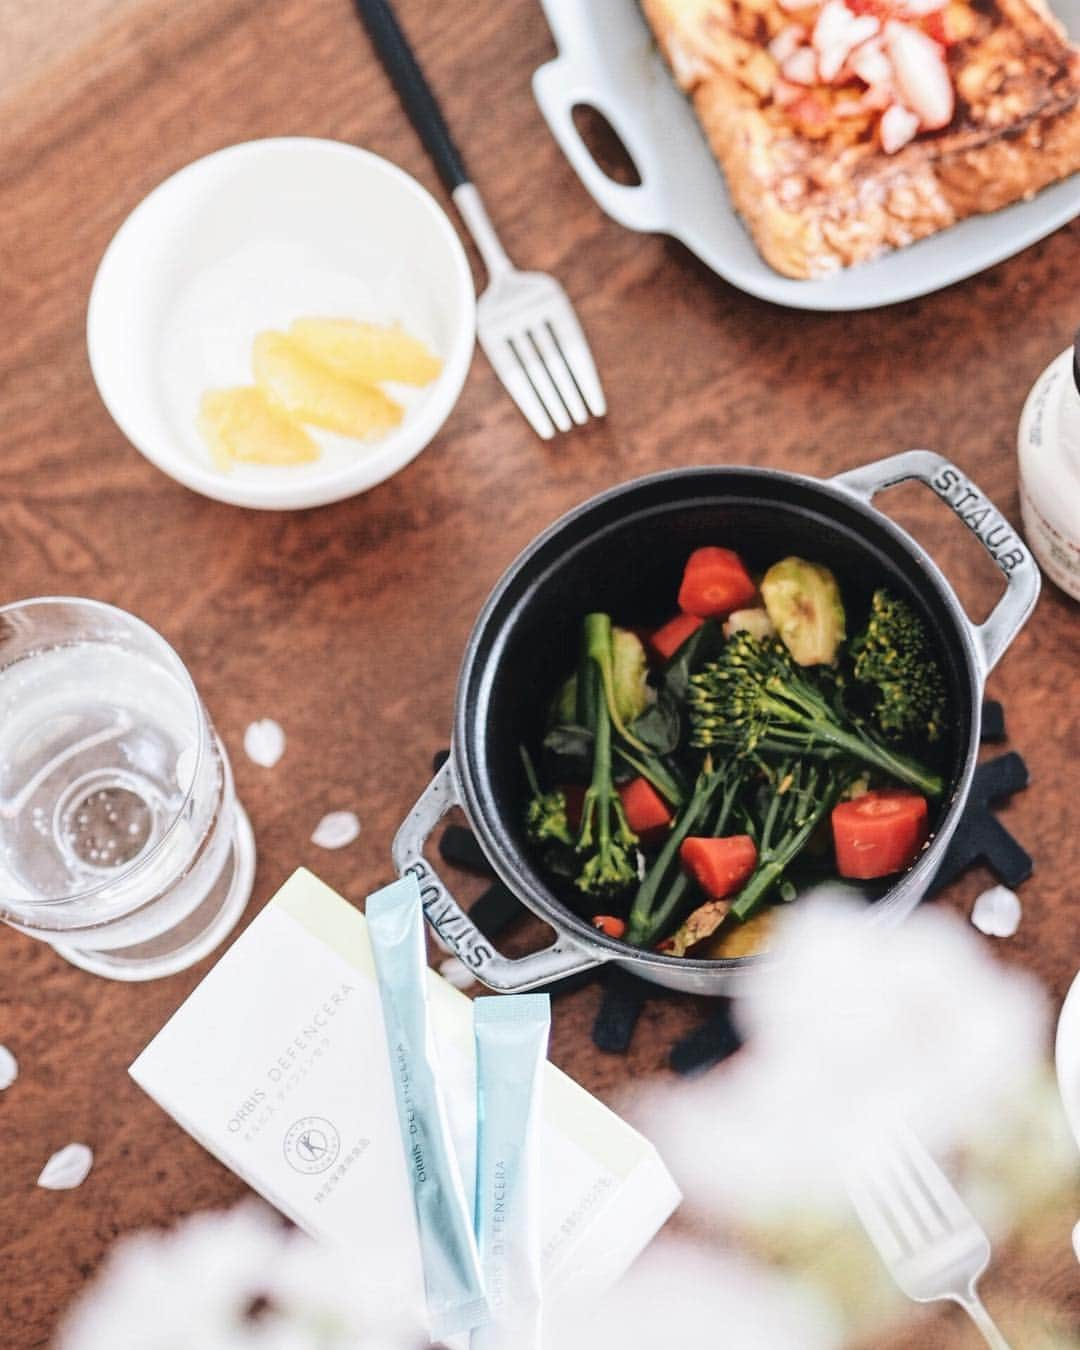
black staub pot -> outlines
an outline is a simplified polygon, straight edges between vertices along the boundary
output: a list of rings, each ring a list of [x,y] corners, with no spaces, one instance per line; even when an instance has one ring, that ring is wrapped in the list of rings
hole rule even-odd
[[[686,959],[638,949],[597,932],[559,898],[539,868],[524,836],[523,818],[527,795],[518,746],[537,743],[551,692],[575,662],[582,616],[593,609],[659,621],[670,612],[686,557],[697,547],[716,542],[735,548],[757,569],[791,553],[829,562],[854,609],[882,584],[915,604],[936,637],[947,678],[952,713],[951,760],[931,842],[915,865],[876,901],[869,913],[878,922],[899,922],[919,903],[958,823],[976,765],[983,682],[1030,614],[1039,590],[1039,572],[1015,531],[960,470],[936,453],[915,449],[825,480],[740,466],[676,470],[633,481],[587,501],[544,532],[517,558],[493,589],[471,633],[457,688],[451,756],[422,796],[393,841],[395,868],[418,877],[426,916],[442,941],[491,989],[520,992],[612,960],[656,984],[703,994],[732,994],[763,958]],[[471,922],[423,855],[424,842],[443,813],[460,804],[497,875],[557,933],[551,947],[516,960],[502,956]],[[965,522],[1005,575],[1006,592],[985,624],[968,620],[949,584],[925,550],[870,503],[877,491],[912,478],[927,485]]]

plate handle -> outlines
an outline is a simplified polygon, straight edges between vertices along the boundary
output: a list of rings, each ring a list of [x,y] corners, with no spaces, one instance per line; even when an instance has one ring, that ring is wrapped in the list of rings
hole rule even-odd
[[[969,630],[980,659],[983,679],[993,669],[1030,615],[1038,597],[1041,581],[1039,571],[1026,546],[1004,516],[956,465],[938,453],[923,449],[912,449],[840,474],[828,481],[867,503],[881,490],[911,479],[925,484],[963,521],[1005,576],[1007,590],[984,623],[977,625],[968,620]]]
[[[590,79],[582,67],[563,56],[537,69],[533,77],[534,95],[550,130],[584,186],[602,210],[627,228],[642,232],[665,232],[669,226],[668,213],[658,173],[653,169],[649,150],[636,136],[633,130],[617,113],[596,79]],[[576,106],[590,106],[603,115],[621,140],[642,181],[634,186],[617,183],[600,168],[574,123],[573,111]]]
[[[499,953],[462,908],[424,855],[424,846],[430,834],[444,815],[460,801],[451,756],[436,774],[398,831],[391,849],[397,875],[413,874],[419,883],[425,917],[439,939],[487,986],[503,993],[523,992],[602,964],[607,958],[584,949],[562,934],[550,947],[514,960]]]

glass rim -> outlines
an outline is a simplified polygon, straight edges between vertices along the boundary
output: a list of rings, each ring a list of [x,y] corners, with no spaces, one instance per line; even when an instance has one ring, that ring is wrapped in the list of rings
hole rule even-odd
[[[156,858],[171,838],[192,799],[202,766],[209,737],[213,734],[208,715],[193,679],[184,662],[170,642],[153,626],[136,615],[108,602],[77,596],[53,595],[9,602],[0,606],[0,620],[11,613],[62,606],[68,606],[107,613],[148,634],[175,665],[195,710],[198,739],[195,762],[189,783],[171,821],[153,847],[91,887],[58,897],[14,902],[0,892],[0,917],[32,929],[33,923],[13,905],[27,906],[30,911],[87,901],[122,880],[127,881]],[[59,646],[76,644],[58,644],[41,650],[52,650]],[[6,668],[0,659],[0,670]],[[144,901],[132,909],[140,908]]]

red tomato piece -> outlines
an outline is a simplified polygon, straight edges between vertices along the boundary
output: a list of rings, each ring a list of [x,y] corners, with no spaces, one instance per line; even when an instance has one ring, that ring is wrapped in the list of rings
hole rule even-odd
[[[914,861],[928,837],[929,827],[928,803],[922,795],[906,789],[878,789],[836,806],[831,816],[838,871],[841,876],[856,879],[874,879],[904,870]]]
[[[722,899],[737,892],[751,876],[757,864],[757,848],[748,834],[726,837],[688,837],[680,846],[680,859],[710,899]]]
[[[678,598],[679,607],[684,613],[702,618],[724,617],[734,610],[746,607],[756,598],[756,588],[738,555],[730,549],[716,547],[704,547],[695,551],[687,562]]]
[[[627,925],[623,919],[609,915],[595,915],[592,920],[593,926],[609,937],[620,940],[625,934]]]
[[[639,777],[619,786],[617,790],[620,796],[630,829],[644,839],[666,829],[671,823],[672,813],[664,799],[646,779]]]
[[[703,624],[704,620],[694,615],[681,613],[652,633],[648,640],[648,644],[663,661],[668,661],[690,636]]]

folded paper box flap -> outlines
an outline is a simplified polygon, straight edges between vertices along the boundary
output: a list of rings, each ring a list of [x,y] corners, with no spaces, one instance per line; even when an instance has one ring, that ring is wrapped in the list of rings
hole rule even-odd
[[[362,1269],[376,1287],[423,1307],[419,1250],[400,1143],[372,955],[364,915],[303,868],[293,875],[134,1062],[129,1073],[180,1125],[264,1197],[314,1237],[349,1244],[363,1252]],[[680,1194],[655,1149],[644,1137],[551,1064],[546,1065],[541,1159],[543,1268],[545,1297],[594,1291],[617,1280],[678,1205]],[[475,1070],[470,1000],[433,971],[429,971],[431,1009],[454,1140],[467,1194],[474,1188]]]

